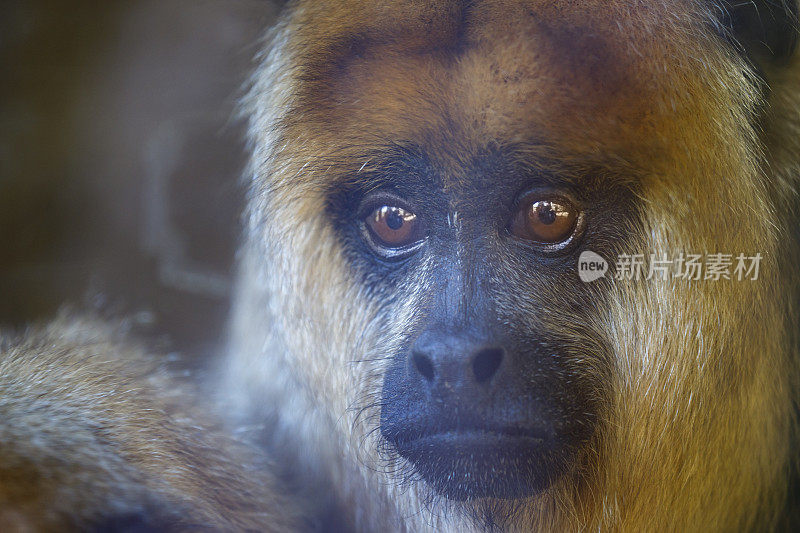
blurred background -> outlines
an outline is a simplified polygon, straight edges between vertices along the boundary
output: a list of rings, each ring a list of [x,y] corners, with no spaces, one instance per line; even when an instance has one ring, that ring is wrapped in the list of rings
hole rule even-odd
[[[211,353],[221,340],[228,306],[234,256],[239,240],[239,212],[242,204],[243,126],[234,119],[235,106],[265,29],[276,19],[279,3],[266,0],[143,0],[127,1],[1,0],[0,5],[0,324],[16,326],[51,316],[65,303],[131,317],[174,349],[202,356]]]

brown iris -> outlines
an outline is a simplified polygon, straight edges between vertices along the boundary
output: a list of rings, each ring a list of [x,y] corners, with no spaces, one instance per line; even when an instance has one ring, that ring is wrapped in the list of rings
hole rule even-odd
[[[384,205],[375,210],[366,218],[365,222],[377,244],[389,248],[401,248],[419,240],[419,224],[416,215],[400,207]]]
[[[570,201],[560,198],[548,199],[534,198],[526,202],[522,202],[520,209],[515,215],[509,228],[512,234],[519,238],[543,244],[557,244],[568,240],[574,232],[579,219],[579,211]]]

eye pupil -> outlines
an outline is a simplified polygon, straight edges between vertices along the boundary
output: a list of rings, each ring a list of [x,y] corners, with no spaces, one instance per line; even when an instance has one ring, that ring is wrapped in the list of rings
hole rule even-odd
[[[536,205],[535,208],[539,219],[543,224],[550,225],[554,223],[556,219],[557,215],[551,204],[548,202],[541,202]]]
[[[404,222],[402,216],[395,210],[389,210],[386,216],[386,225],[392,230],[398,230],[402,228]]]

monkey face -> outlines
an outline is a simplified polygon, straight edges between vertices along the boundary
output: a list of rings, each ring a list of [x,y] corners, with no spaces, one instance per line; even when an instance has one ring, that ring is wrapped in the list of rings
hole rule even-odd
[[[381,398],[381,432],[401,456],[409,460],[423,478],[440,493],[454,499],[481,497],[517,498],[542,489],[573,460],[575,449],[592,433],[596,408],[590,398],[594,386],[571,360],[579,354],[570,354],[563,339],[530,316],[575,313],[563,299],[548,302],[537,285],[560,283],[563,291],[576,290],[559,274],[568,270],[572,257],[569,252],[583,237],[585,214],[570,200],[537,192],[522,200],[486,198],[483,207],[425,217],[439,222],[439,227],[427,228],[428,235],[420,235],[419,249],[407,253],[429,255],[424,273],[411,266],[406,274],[424,281],[416,325],[386,371]],[[375,215],[369,214],[366,225],[390,225],[392,220],[373,222]],[[428,225],[407,216],[405,224]],[[602,354],[582,352],[584,357],[595,358]],[[381,237],[366,235],[371,242]],[[530,274],[534,264],[537,274]]]
[[[626,241],[625,228],[634,227],[636,215],[630,190],[607,175],[598,186],[601,171],[565,173],[565,165],[550,161],[533,167],[510,147],[488,146],[459,169],[447,168],[430,155],[435,147],[412,144],[375,153],[373,170],[332,188],[327,206],[351,267],[388,321],[401,304],[409,315],[387,354],[386,346],[375,347],[385,358],[380,399],[380,432],[393,451],[411,463],[415,471],[443,496],[459,500],[484,497],[521,498],[544,489],[555,478],[572,467],[581,448],[592,436],[610,370],[607,344],[595,326],[602,303],[603,285],[585,285],[577,276],[578,255],[586,248],[606,252]]]
[[[638,73],[645,60],[629,50],[628,36],[595,10],[591,22],[582,10],[567,22],[544,5],[533,11],[523,2],[500,20],[477,8],[466,23],[445,12],[432,17],[441,27],[384,37],[338,28],[337,38],[307,35],[304,42],[318,43],[306,59],[274,154],[267,156],[275,172],[262,228],[275,231],[267,240],[284,263],[274,267],[296,275],[275,292],[284,331],[308,323],[307,334],[288,336],[297,361],[308,361],[324,345],[326,354],[298,367],[340,413],[372,406],[378,411],[358,434],[380,434],[386,451],[441,495],[453,500],[524,498],[545,490],[561,477],[578,472],[591,440],[601,434],[604,412],[612,400],[615,368],[614,329],[607,326],[612,280],[583,283],[576,272],[579,254],[588,249],[612,261],[620,253],[642,252],[641,185],[666,133],[642,135],[664,123],[663,89]],[[593,31],[579,32],[573,28],[585,25]]]
[[[275,51],[251,92],[254,179],[249,212],[250,237],[236,320],[248,325],[240,370],[259,392],[271,386],[306,408],[296,424],[335,465],[385,462],[364,475],[371,490],[389,491],[409,480],[412,509],[428,488],[469,511],[499,506],[503,515],[518,507],[544,530],[579,529],[604,522],[611,506],[629,506],[626,516],[645,517],[652,504],[691,488],[693,503],[709,501],[703,464],[731,465],[733,456],[753,475],[725,470],[726,486],[769,475],[770,461],[745,457],[776,420],[755,416],[762,388],[780,405],[786,387],[777,365],[759,363],[780,340],[779,298],[768,298],[776,270],[765,267],[760,283],[693,283],[674,280],[579,280],[577,265],[581,252],[593,251],[613,264],[620,254],[773,253],[778,243],[774,202],[761,177],[755,115],[760,97],[746,66],[710,29],[709,14],[699,3],[676,1],[637,7],[623,1],[346,2],[318,0],[301,3],[277,34]],[[553,509],[593,509],[593,518],[561,528],[537,520]],[[729,427],[746,428],[729,438]]]

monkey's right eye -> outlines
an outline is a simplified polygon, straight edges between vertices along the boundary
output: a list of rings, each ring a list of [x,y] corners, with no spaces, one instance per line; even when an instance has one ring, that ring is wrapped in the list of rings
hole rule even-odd
[[[366,237],[377,252],[386,257],[397,257],[413,251],[422,241],[423,237],[422,226],[417,215],[401,207],[389,205],[382,205],[371,212],[364,220],[364,225],[366,229]]]

